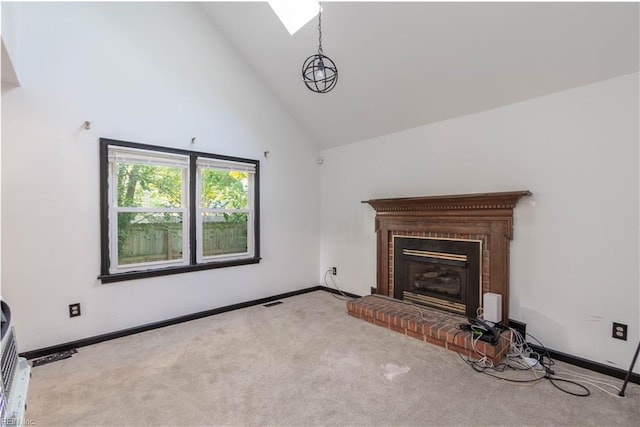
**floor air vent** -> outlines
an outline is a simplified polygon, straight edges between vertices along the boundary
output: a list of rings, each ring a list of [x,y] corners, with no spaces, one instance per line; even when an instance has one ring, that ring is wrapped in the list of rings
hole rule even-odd
[[[66,351],[54,353],[55,354],[48,355],[38,359],[32,360],[32,366],[35,367],[43,365],[72,357],[73,354],[77,353],[77,349],[72,349]]]
[[[271,307],[277,305],[282,304],[282,301],[275,301],[277,302],[273,302],[266,304],[262,305],[265,307]]]

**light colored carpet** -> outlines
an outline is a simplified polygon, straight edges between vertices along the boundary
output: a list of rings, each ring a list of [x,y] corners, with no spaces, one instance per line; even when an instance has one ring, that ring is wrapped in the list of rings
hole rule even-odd
[[[593,395],[583,398],[563,394],[546,380],[534,386],[514,386],[475,372],[454,353],[348,316],[345,303],[322,290],[286,299],[274,307],[256,306],[81,348],[72,358],[34,368],[29,390],[27,419],[37,426],[214,425],[270,425],[274,426],[353,425],[407,426],[412,425],[560,425],[635,426],[640,418],[640,387],[630,383],[625,399],[611,397],[591,387]],[[595,376],[621,385],[623,381],[559,363],[556,370],[569,369]]]

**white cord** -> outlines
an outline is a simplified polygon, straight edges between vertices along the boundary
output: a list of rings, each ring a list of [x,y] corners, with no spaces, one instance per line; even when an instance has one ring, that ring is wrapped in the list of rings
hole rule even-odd
[[[489,359],[487,355],[483,353],[476,348],[476,345],[482,335],[483,334],[481,334],[476,337],[473,336],[473,332],[475,327],[472,324],[471,328],[472,332],[472,347],[475,353],[481,356],[483,356],[476,362],[481,364],[485,367],[494,367],[493,362]]]
[[[553,378],[555,378],[572,381],[574,382],[587,384],[592,386],[611,396],[622,399],[626,398],[624,396],[620,396],[609,391],[598,385],[594,382],[589,381],[581,379],[574,378],[574,376],[564,377],[561,376],[556,373]],[[604,384],[614,389],[619,392],[620,391],[617,387],[607,383]]]
[[[540,370],[534,368],[539,365],[539,354],[531,350],[523,336],[517,330],[510,328],[512,341],[509,356],[514,358],[518,364],[525,364],[530,367],[534,373],[544,371],[544,369]],[[599,378],[582,374],[566,369],[566,372],[555,370],[554,378],[562,379],[590,385],[598,389],[607,394],[617,398],[622,398],[622,397],[609,391],[598,385],[601,384],[614,389],[618,392],[620,391],[616,386],[610,383],[603,381]],[[531,366],[524,358],[531,358],[532,355],[534,359],[538,360],[538,364]]]
[[[407,301],[406,304],[414,308],[419,311],[421,319],[430,322],[437,320],[433,317],[430,318],[426,316],[422,308],[415,304],[411,301]]]
[[[420,315],[422,319],[429,322],[438,321],[442,319],[447,313],[441,312],[436,309],[433,309],[437,311],[442,314],[440,315],[432,314],[430,317],[426,315],[422,308],[418,305],[414,304],[414,302],[410,300],[400,300],[383,295],[376,294],[375,297],[380,298],[407,305],[412,307],[419,311]]]
[[[512,328],[509,328],[510,332],[509,338],[510,344],[510,348],[507,357],[509,364],[516,368],[526,370],[531,370],[533,373],[536,379],[542,378],[537,373],[545,373],[544,367],[540,366],[539,355],[531,350],[522,335],[516,330]],[[530,359],[534,359],[537,363],[532,364]],[[537,356],[532,358],[532,355]]]
[[[597,377],[588,375],[573,371],[569,369],[565,368],[564,371],[560,371],[556,370],[556,373],[566,375],[571,375],[596,382],[596,383],[600,383],[608,385],[612,387],[616,386],[606,381],[602,380],[602,378]]]
[[[621,396],[610,392],[598,385],[598,383],[616,390],[619,394],[620,390],[617,385],[611,383],[603,380],[600,378],[575,372],[568,369],[565,371],[556,371],[556,375],[560,378],[563,378],[559,376],[562,375],[569,376],[572,381],[585,383],[597,388],[605,393],[618,398],[623,398],[626,396]]]
[[[331,281],[336,290],[340,293],[341,297],[332,293],[330,294],[334,297],[343,301],[351,301],[355,299],[344,294],[339,288],[335,281],[331,277]],[[325,272],[324,277],[324,283],[327,288],[331,288],[327,282],[327,274],[331,272],[331,269],[329,269]]]

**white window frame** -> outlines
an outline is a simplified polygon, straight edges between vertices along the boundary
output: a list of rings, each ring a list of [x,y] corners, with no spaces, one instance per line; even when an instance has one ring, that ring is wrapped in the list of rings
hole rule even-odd
[[[109,255],[110,259],[109,274],[137,271],[151,270],[168,267],[188,265],[190,260],[189,227],[189,167],[190,161],[189,156],[184,155],[116,146],[109,146],[108,150],[109,168],[108,187],[109,219]],[[182,258],[179,259],[120,265],[118,249],[118,214],[127,212],[154,213],[182,213]],[[170,167],[180,167],[182,171],[182,182],[181,207],[175,208],[127,207],[118,207],[117,181],[118,177],[118,167],[120,163],[131,164],[150,165]]]
[[[196,174],[197,179],[196,186],[196,259],[197,263],[220,262],[218,261],[249,259],[255,257],[255,239],[254,230],[255,214],[254,210],[255,184],[255,165],[243,162],[237,162],[204,157],[197,157],[196,164],[197,169]],[[204,216],[209,213],[225,213],[229,214],[238,213],[247,213],[247,252],[239,253],[207,256],[203,256],[203,238]],[[247,173],[248,177],[247,187],[247,208],[243,209],[221,209],[203,208],[201,201],[203,183],[202,174],[203,170],[235,171],[240,172]]]

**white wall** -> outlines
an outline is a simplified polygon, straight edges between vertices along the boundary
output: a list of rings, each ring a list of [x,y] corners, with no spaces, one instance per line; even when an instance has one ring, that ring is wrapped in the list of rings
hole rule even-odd
[[[307,137],[216,30],[197,5],[182,3],[23,3],[21,13],[21,87],[2,90],[2,295],[11,305],[16,320],[20,351],[27,351],[209,309],[317,285],[319,250],[319,172],[316,143]],[[261,264],[190,273],[104,285],[96,279],[100,271],[98,137],[105,137],[257,159],[261,161]],[[68,318],[68,303],[81,302],[82,317]],[[85,120],[92,122],[91,130],[80,129]],[[189,143],[192,137],[198,138],[194,147]]]
[[[1,35],[2,47],[1,45],[2,61],[1,65],[2,71],[2,82],[13,85],[19,85],[19,61],[20,57],[19,44],[20,32],[19,21],[21,4],[16,2],[12,3],[2,2],[1,7]]]
[[[19,34],[19,30],[16,25],[18,21],[20,4],[16,3],[10,3],[4,2],[0,5],[1,23],[1,57],[0,61],[1,67],[1,78],[3,86],[8,85],[14,86],[20,84],[17,76],[18,60],[19,53],[17,49]],[[0,291],[2,287],[1,280],[2,264],[1,251],[2,241],[1,222],[0,224]],[[0,189],[1,185],[1,137],[0,139]],[[2,210],[1,207],[1,196],[0,199],[0,219]]]
[[[322,226],[321,271],[338,266],[338,283],[343,289],[358,294],[368,294],[375,281],[375,241],[373,208],[359,201],[374,198],[436,195],[517,190],[531,190],[534,196],[521,201],[515,210],[514,239],[511,244],[510,299],[510,317],[527,323],[527,330],[549,348],[627,370],[639,338],[639,267],[638,206],[639,184],[638,145],[639,139],[638,73],[476,114],[421,127],[325,151],[321,177]],[[625,342],[611,338],[612,321],[629,324],[629,339]]]

